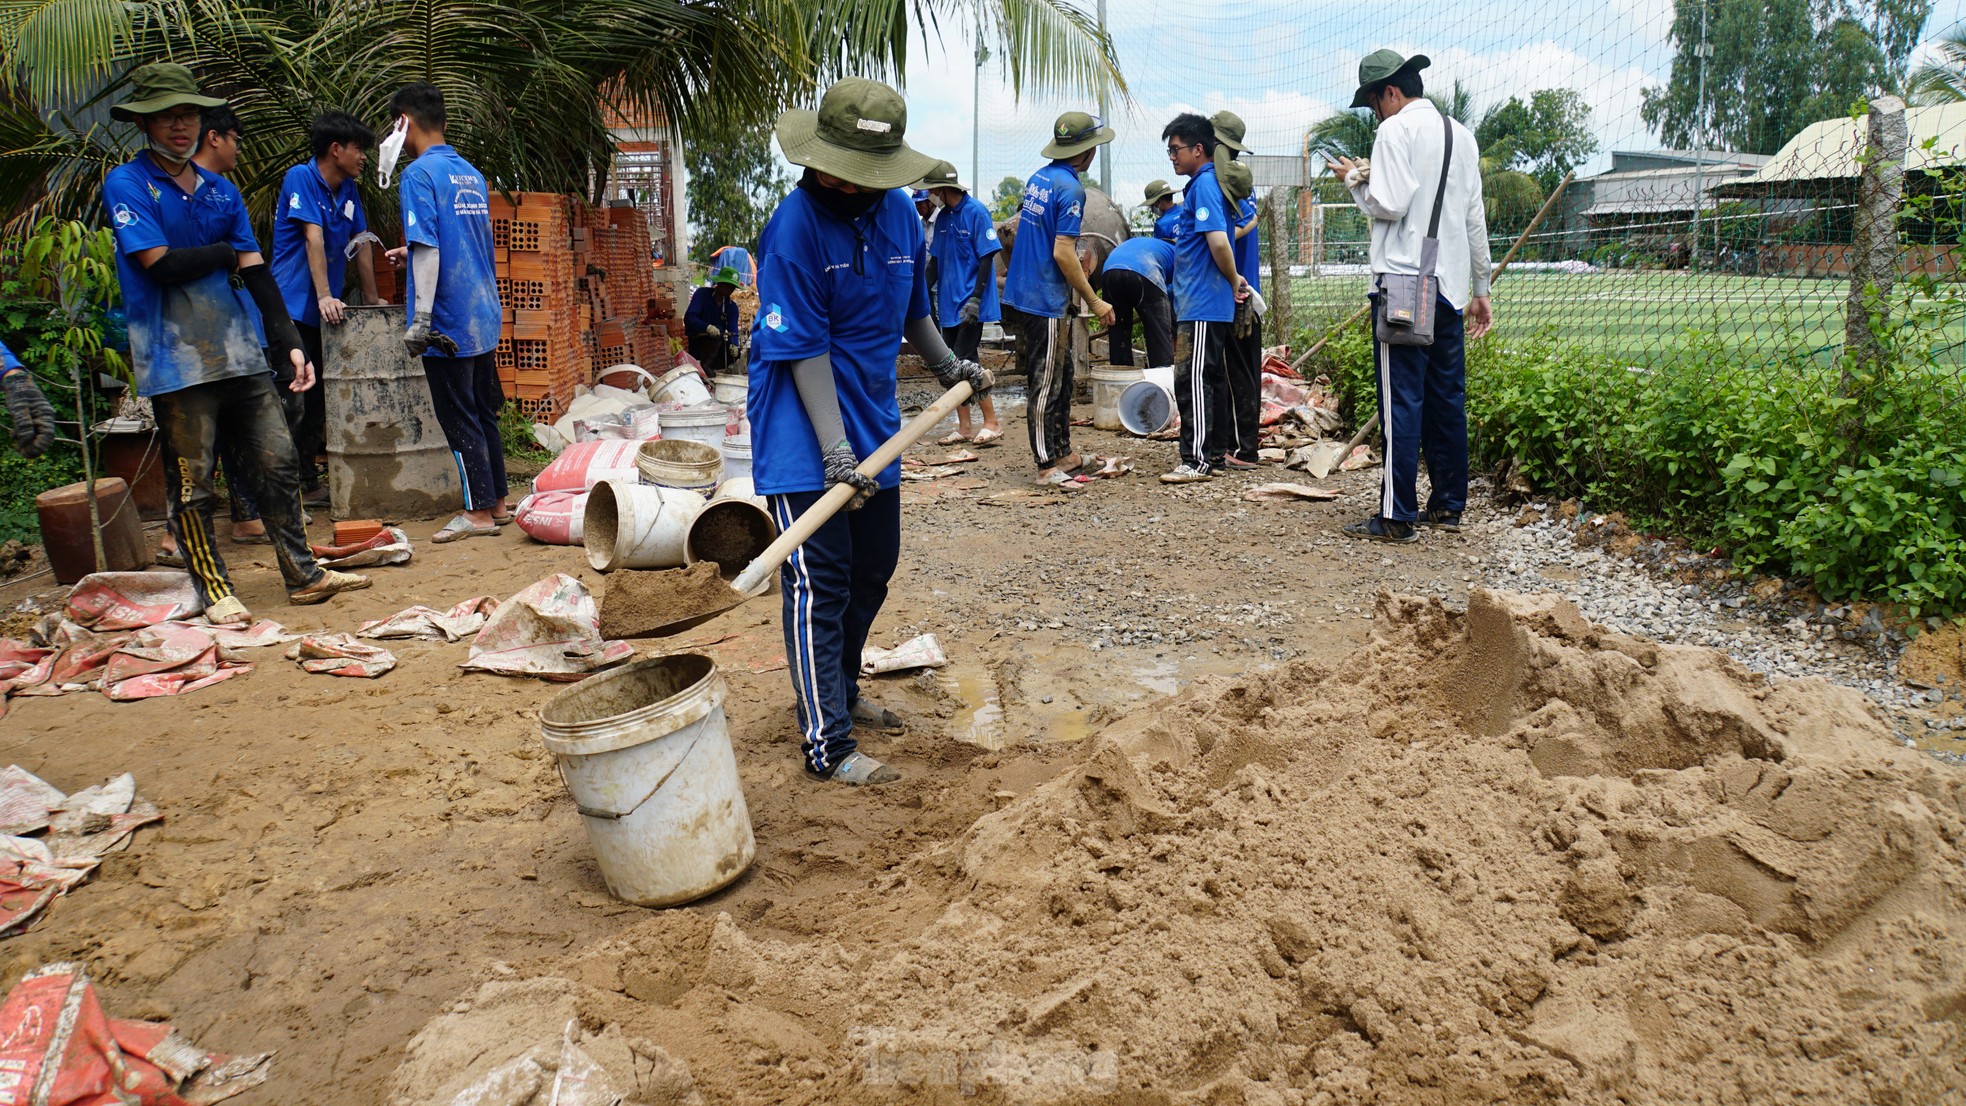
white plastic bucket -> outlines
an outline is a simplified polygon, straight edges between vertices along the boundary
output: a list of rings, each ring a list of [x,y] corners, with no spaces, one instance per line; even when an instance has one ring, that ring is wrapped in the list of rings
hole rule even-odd
[[[712,380],[715,401],[728,406],[741,406],[746,403],[748,396],[748,375],[717,375]]]
[[[1122,428],[1135,435],[1144,436],[1160,431],[1170,423],[1174,408],[1172,392],[1151,379],[1141,379],[1127,386],[1118,398],[1115,413]]]
[[[670,568],[684,564],[684,545],[690,523],[706,502],[703,496],[693,491],[609,480],[592,488],[583,516],[583,540],[591,567],[604,573],[624,568]]]
[[[761,506],[765,505],[763,497],[757,495],[753,480],[750,475],[739,477],[727,477],[719,486],[713,499],[753,499]]]
[[[581,814],[602,875],[611,893],[623,901],[646,907],[676,906],[719,890],[743,873],[755,857],[756,844],[727,728],[725,712],[726,684],[712,659],[699,654],[677,654],[644,660],[593,676],[555,695],[540,710],[541,736]]]
[[[598,384],[632,392],[645,397],[656,384],[655,376],[638,365],[627,363],[619,363],[608,368],[599,373],[596,378]],[[636,376],[641,377],[640,383],[631,379]]]
[[[719,404],[707,403],[675,411],[665,411],[659,416],[661,436],[666,439],[682,439],[699,442],[720,451],[727,429],[728,409]]]
[[[725,436],[720,445],[723,462],[723,479],[727,481],[738,478],[749,478],[752,473],[752,463],[751,440],[747,434]]]
[[[712,397],[710,391],[695,368],[685,365],[673,369],[655,381],[651,390],[653,399],[658,402],[673,402],[692,406],[710,401]]]
[[[722,578],[733,579],[762,554],[779,535],[779,529],[760,499],[721,497],[710,500],[692,521],[685,543],[685,558],[688,565],[708,560],[716,563]],[[769,586],[768,578],[754,594],[762,594]]]
[[[655,440],[643,443],[637,455],[637,467],[641,483],[665,487],[685,489],[706,496],[713,494],[722,478],[724,464],[722,456],[717,449],[699,442],[679,438]]]
[[[1093,403],[1093,424],[1096,429],[1114,431],[1122,428],[1118,407],[1120,398],[1128,386],[1142,380],[1144,375],[1141,369],[1116,367],[1093,367],[1090,374]]]

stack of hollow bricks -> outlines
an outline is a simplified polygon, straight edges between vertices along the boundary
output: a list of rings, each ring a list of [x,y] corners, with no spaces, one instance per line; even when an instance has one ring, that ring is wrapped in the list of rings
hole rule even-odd
[[[594,383],[598,370],[632,361],[658,376],[671,365],[666,333],[656,333],[648,324],[653,290],[649,233],[639,210],[598,208],[552,193],[517,193],[515,202],[495,192],[490,200],[498,290],[504,313],[504,328],[495,358],[504,391],[532,418],[549,418],[566,410],[577,387]]]

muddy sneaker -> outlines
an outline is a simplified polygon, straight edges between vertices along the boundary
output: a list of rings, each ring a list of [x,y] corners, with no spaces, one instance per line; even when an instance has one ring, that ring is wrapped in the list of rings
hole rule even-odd
[[[1423,513],[1417,523],[1420,527],[1432,528],[1451,533],[1461,533],[1461,513],[1431,508]]]
[[[1383,519],[1377,515],[1343,526],[1343,532],[1350,536],[1366,540],[1401,544],[1417,542],[1419,537],[1413,524]]]
[[[893,735],[906,733],[906,723],[899,715],[862,697],[856,700],[850,710],[850,718],[856,730],[865,729]]]
[[[1187,484],[1207,481],[1212,477],[1206,466],[1183,464],[1160,476],[1159,481],[1164,484]]]
[[[289,594],[290,602],[297,605],[318,604],[341,592],[365,589],[371,586],[373,580],[366,576],[324,569],[322,576],[313,583]]]
[[[830,773],[822,774],[806,769],[808,777],[820,780],[841,783],[851,786],[862,786],[892,782],[900,778],[900,774],[894,769],[871,757],[855,751],[840,761]]]

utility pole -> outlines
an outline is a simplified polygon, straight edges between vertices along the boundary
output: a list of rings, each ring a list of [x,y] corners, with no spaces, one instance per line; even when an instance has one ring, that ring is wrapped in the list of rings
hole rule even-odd
[[[1693,201],[1693,241],[1689,256],[1689,271],[1698,271],[1701,242],[1701,222],[1704,197],[1704,146],[1711,145],[1710,140],[1696,133],[1695,146],[1696,191]],[[1696,95],[1696,118],[1699,122],[1699,132],[1706,132],[1705,95],[1707,65],[1712,49],[1708,41],[1708,20],[1709,0],[1702,0],[1701,11],[1700,40],[1694,53],[1698,61],[1698,75]]]
[[[1099,162],[1100,168],[1099,180],[1101,189],[1110,198],[1112,194],[1111,175],[1111,142],[1100,146]],[[1110,125],[1108,100],[1105,83],[1101,81],[1098,104],[1101,123]],[[1103,37],[1107,34],[1106,19],[1107,5],[1105,0],[1098,0],[1096,11],[1099,30]]]

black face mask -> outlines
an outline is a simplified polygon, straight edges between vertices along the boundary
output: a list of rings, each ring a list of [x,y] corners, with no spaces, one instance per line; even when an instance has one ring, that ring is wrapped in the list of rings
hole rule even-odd
[[[853,220],[868,213],[885,198],[886,192],[879,190],[864,190],[854,193],[848,193],[827,187],[820,183],[814,170],[807,168],[798,183],[798,187],[805,191],[817,203],[831,214],[842,219]]]

